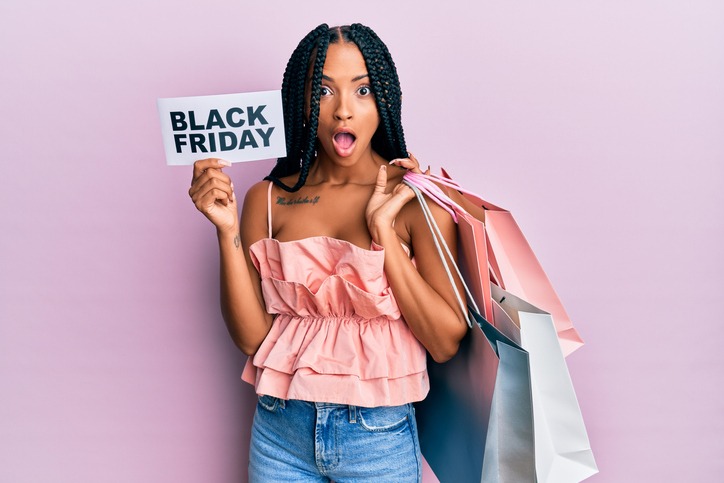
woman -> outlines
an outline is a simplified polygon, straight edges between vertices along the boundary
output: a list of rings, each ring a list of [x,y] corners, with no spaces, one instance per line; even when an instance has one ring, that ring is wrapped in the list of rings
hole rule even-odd
[[[190,194],[197,208],[216,226],[221,258],[221,306],[227,327],[235,343],[249,358],[242,378],[256,387],[259,398],[252,431],[249,474],[251,482],[306,481],[420,481],[421,459],[412,403],[424,398],[429,388],[425,365],[426,349],[437,362],[453,357],[467,327],[419,204],[409,202],[415,195],[401,182],[406,168],[420,172],[416,159],[406,149],[400,118],[401,96],[396,69],[386,47],[370,28],[356,24],[342,27],[319,26],[302,40],[289,60],[282,85],[288,156],[280,159],[268,179],[248,189],[239,221],[233,184],[222,168],[229,164],[216,158],[196,161]],[[454,223],[446,212],[430,202],[433,213],[450,247],[456,247]]]

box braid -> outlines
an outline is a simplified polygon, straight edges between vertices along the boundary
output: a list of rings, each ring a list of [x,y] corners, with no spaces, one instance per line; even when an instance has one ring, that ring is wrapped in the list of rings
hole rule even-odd
[[[372,29],[361,24],[352,24],[349,30],[349,39],[359,47],[367,67],[370,82],[376,101],[381,121],[381,125],[372,137],[372,148],[386,160],[408,157],[401,120],[401,92],[399,80],[394,62],[386,46]]]
[[[328,45],[339,41],[352,42],[359,48],[366,63],[371,86],[381,120],[381,125],[372,137],[372,148],[385,159],[406,157],[407,153],[401,121],[401,91],[395,65],[386,46],[370,28],[360,24],[330,28],[324,23],[305,36],[292,54],[285,71],[282,86],[282,95],[285,124],[287,156],[279,159],[267,179],[289,192],[298,191],[304,184],[316,155],[318,121],[322,74]],[[310,65],[312,69],[309,118],[305,123],[305,88]],[[300,172],[298,182],[290,188],[279,179]]]

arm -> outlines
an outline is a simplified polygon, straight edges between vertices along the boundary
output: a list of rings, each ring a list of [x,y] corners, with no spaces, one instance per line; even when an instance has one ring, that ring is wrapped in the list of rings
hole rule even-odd
[[[464,317],[421,209],[417,203],[407,203],[415,196],[410,188],[400,183],[389,195],[384,193],[387,178],[385,165],[378,175],[375,191],[368,207],[368,225],[374,241],[385,248],[385,272],[403,315],[413,333],[437,362],[443,362],[453,357],[468,328]],[[454,257],[456,257],[456,230],[454,222],[444,210],[431,201],[430,208]],[[409,232],[416,263],[415,267],[401,246],[398,234],[401,230]],[[453,272],[458,291],[464,297],[461,282]],[[456,263],[456,259],[448,262]]]
[[[272,316],[266,312],[261,290],[259,276],[248,255],[248,247],[255,241],[266,236],[265,214],[266,210],[266,183],[258,183],[247,192],[240,222],[237,213],[237,204],[231,181],[221,170],[222,164],[216,158],[197,161],[194,165],[194,179],[189,193],[198,209],[216,226],[220,256],[221,296],[221,310],[228,330],[235,344],[247,355],[254,354],[271,327]]]

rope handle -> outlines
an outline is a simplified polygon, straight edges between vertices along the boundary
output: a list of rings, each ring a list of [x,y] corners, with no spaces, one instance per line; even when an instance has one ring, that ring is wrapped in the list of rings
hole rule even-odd
[[[428,174],[420,173],[415,173],[409,170],[404,177],[416,184],[423,182],[430,183],[434,185],[433,181],[454,189],[459,192],[473,196],[477,198],[479,197],[477,194],[460,186],[456,181],[433,173]],[[437,189],[442,193],[442,190]],[[450,200],[453,204],[452,200]]]
[[[453,279],[446,254],[450,260],[454,260],[451,252],[443,236],[419,187],[405,180],[405,184],[411,188],[415,194],[419,202],[426,220],[427,224],[431,231],[436,248],[440,256],[448,278],[452,286],[457,300],[465,317],[465,319],[469,327],[474,326],[469,316],[468,307],[463,301],[459,291],[457,285]],[[460,279],[468,299],[473,309],[478,313],[481,313],[456,263],[451,263]],[[445,253],[442,252],[444,247]]]

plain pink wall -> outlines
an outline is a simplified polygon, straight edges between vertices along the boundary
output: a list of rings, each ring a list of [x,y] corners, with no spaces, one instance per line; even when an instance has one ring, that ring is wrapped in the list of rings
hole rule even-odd
[[[218,309],[217,255],[214,231],[187,198],[190,169],[165,167],[155,104],[156,98],[279,88],[286,59],[303,35],[317,24],[360,21],[374,27],[392,50],[403,83],[405,128],[410,149],[425,163],[444,167],[492,201],[513,210],[587,344],[568,360],[601,473],[589,482],[719,481],[724,468],[722,376],[724,328],[718,311],[723,283],[724,77],[724,5],[720,2],[627,1],[475,2],[287,2],[191,1],[125,2],[5,0],[0,6],[0,137],[4,163],[0,199],[0,482],[245,482],[246,436],[241,429],[253,406],[253,393],[238,379],[244,359],[229,340]],[[269,161],[230,168],[238,189],[264,176]]]

